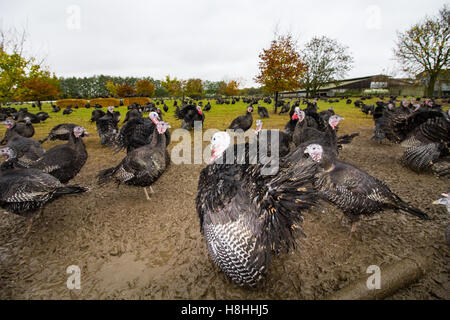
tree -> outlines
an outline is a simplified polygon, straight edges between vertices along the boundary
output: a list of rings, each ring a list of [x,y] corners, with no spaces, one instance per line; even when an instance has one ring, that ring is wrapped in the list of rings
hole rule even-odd
[[[217,93],[220,95],[226,95],[227,83],[224,81],[219,81],[218,84]]]
[[[22,85],[16,92],[14,99],[21,101],[37,101],[39,106],[41,101],[56,99],[59,95],[60,92],[59,87],[59,81],[55,75],[50,76],[49,72],[43,72],[38,76],[32,77],[29,79],[24,81]]]
[[[183,87],[182,82],[175,77],[174,79],[171,79],[169,75],[167,75],[164,81],[161,82],[161,84],[167,91],[171,97],[179,97],[183,95],[182,88]]]
[[[117,95],[122,98],[125,97],[127,97],[133,95],[135,92],[134,88],[130,85],[126,84],[119,84],[121,85],[117,85]]]
[[[255,81],[265,86],[268,91],[275,94],[275,99],[274,112],[277,113],[278,101],[278,92],[283,91],[292,90],[301,87],[301,79],[306,69],[305,65],[301,60],[297,47],[290,34],[286,35],[278,35],[272,40],[270,48],[266,49],[259,55],[260,60],[259,65],[259,74],[255,77]]]
[[[192,98],[198,98],[203,96],[204,94],[204,90],[203,86],[202,81],[201,79],[188,79],[185,85],[185,91],[186,95]]]
[[[307,97],[316,95],[316,91],[326,83],[342,79],[351,68],[352,68],[353,60],[352,56],[348,53],[348,47],[340,44],[335,40],[325,36],[312,38],[301,52],[301,59],[307,66],[307,68],[302,79],[302,86],[306,91]]]
[[[106,88],[111,96],[113,96],[113,97],[117,95],[117,85],[112,82],[113,81],[108,81],[106,84]]]
[[[408,30],[404,32],[398,32],[397,37],[396,48],[394,48],[394,54],[396,59],[402,67],[405,72],[416,75],[423,72],[426,80],[426,90],[425,95],[429,97],[433,97],[435,84],[441,72],[445,68],[449,68],[450,63],[449,56],[450,24],[450,12],[447,6],[444,6],[436,17],[427,17],[421,22],[414,25]]]
[[[226,86],[225,93],[228,96],[235,96],[239,94],[239,84],[236,80],[232,80],[228,82]]]
[[[18,90],[23,87],[24,82],[42,75],[43,67],[42,68],[43,61],[39,61],[39,63],[35,57],[29,57],[24,54],[24,45],[26,41],[27,35],[25,30],[21,32],[13,28],[7,29],[9,30],[0,29],[0,101],[7,101],[18,95]]]
[[[152,97],[155,93],[155,85],[150,81],[146,79],[144,79],[137,82],[136,83],[136,93],[141,96]]]

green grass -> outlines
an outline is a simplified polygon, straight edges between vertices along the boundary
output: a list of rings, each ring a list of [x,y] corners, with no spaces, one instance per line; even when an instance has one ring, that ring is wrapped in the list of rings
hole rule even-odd
[[[51,128],[60,123],[75,123],[85,127],[92,137],[98,138],[97,136],[95,123],[90,123],[91,114],[94,108],[84,108],[74,109],[73,113],[69,115],[62,115],[62,111],[53,114],[50,104],[43,103],[42,111],[48,112],[51,117],[43,123],[38,124],[34,124],[35,132],[34,139],[41,139],[47,135]],[[330,103],[322,101],[318,101],[319,111],[325,110],[332,106],[337,114],[345,118],[340,127],[342,133],[348,133],[360,127],[373,127],[373,122],[372,117],[364,114],[352,104],[346,105],[344,98],[338,103]],[[216,129],[223,130],[227,128],[233,119],[240,115],[244,115],[248,104],[242,102],[242,100],[233,105],[229,104],[216,105],[215,100],[211,100],[212,110],[205,113],[204,129]],[[269,111],[270,119],[263,119],[263,128],[268,129],[283,129],[289,118],[289,114],[277,115],[273,114],[273,105],[269,105],[261,101],[261,106],[265,106]],[[175,119],[174,112],[173,101],[170,100],[165,103],[169,106],[169,111],[163,114],[164,120],[170,123],[172,130],[180,128],[181,124],[180,120]],[[38,113],[38,109],[25,104],[21,106],[13,106],[18,109],[21,107],[27,107],[30,113]],[[122,114],[121,120],[122,122],[127,111],[127,107],[120,107],[115,109]],[[374,104],[379,98],[374,98],[369,100],[363,101],[367,104]],[[254,120],[260,119],[255,106],[253,114]],[[5,126],[0,126],[0,134],[3,138],[5,131]],[[449,109],[448,104],[444,109]],[[352,98],[353,102],[358,98]],[[207,100],[203,100],[204,106]],[[306,105],[300,105],[302,109]],[[255,128],[255,120],[252,127]],[[106,107],[101,109],[106,111]]]

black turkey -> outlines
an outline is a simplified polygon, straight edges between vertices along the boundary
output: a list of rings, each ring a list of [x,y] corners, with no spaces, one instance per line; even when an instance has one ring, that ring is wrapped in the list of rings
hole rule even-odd
[[[317,172],[315,185],[321,197],[333,204],[343,211],[343,214],[349,218],[352,223],[352,232],[354,232],[361,215],[370,215],[380,211],[388,209],[401,210],[425,220],[428,219],[428,215],[420,210],[411,206],[403,201],[400,197],[393,193],[385,183],[372,176],[365,171],[356,167],[351,164],[339,161],[332,154],[325,152],[322,146],[317,144],[311,144],[304,149],[304,154],[308,156],[320,165]]]
[[[34,128],[32,124],[29,120],[28,118],[25,118],[26,123],[18,123],[13,120],[8,119],[2,123],[6,126],[6,130],[5,135],[0,144],[3,145],[7,144],[10,138],[16,133],[22,136],[27,138],[31,138],[34,134],[35,132]]]
[[[72,113],[73,113],[73,109],[71,107],[67,107],[63,110],[62,114],[64,115],[68,115]]]
[[[189,104],[189,105],[184,106],[181,108],[177,106],[175,110],[175,118],[183,121],[182,122],[181,128],[188,130],[190,130],[194,129],[195,123],[196,122],[201,122],[202,128],[205,117],[204,113],[202,111],[200,106],[197,106],[193,104]]]
[[[290,167],[281,167],[276,175],[263,174],[264,165],[258,164],[251,165],[253,156],[249,149],[249,144],[245,144],[245,152],[237,152],[241,148],[236,145],[229,147],[231,137],[225,132],[218,132],[213,136],[211,145],[213,152],[211,163],[201,171],[199,180],[196,207],[200,222],[200,230],[205,239],[210,256],[217,266],[238,285],[247,285],[255,288],[265,277],[269,268],[272,255],[281,252],[287,252],[295,247],[297,234],[303,234],[301,227],[303,210],[309,209],[316,202],[316,194],[312,187],[314,174],[316,170],[314,162],[307,159]],[[228,158],[230,149],[233,156]]]
[[[95,122],[106,114],[103,110],[99,109],[96,109],[92,111],[91,117],[90,121],[93,122]]]
[[[43,155],[45,151],[39,142],[33,139],[23,137],[15,133],[9,140],[6,146],[12,149],[11,152],[14,152],[15,156],[20,162],[29,163],[38,159]]]
[[[269,113],[267,109],[268,108],[266,108],[262,106],[258,105],[257,109],[258,115],[262,118],[269,118]]]
[[[113,178],[117,183],[124,183],[130,185],[143,187],[147,200],[150,200],[146,187],[150,187],[150,192],[153,193],[151,186],[164,172],[170,164],[170,157],[166,148],[166,137],[165,133],[169,126],[167,123],[160,121],[156,124],[156,130],[153,131],[153,136],[150,143],[139,148],[135,149],[128,153],[124,159],[115,167],[103,170],[98,174],[99,184],[105,183]]]
[[[275,144],[279,154],[275,155],[279,158],[286,156],[290,151],[291,136],[282,131],[273,129],[271,130],[262,130],[262,120],[256,120],[256,127],[255,131],[258,143],[258,150],[265,150],[266,154],[262,155],[260,154],[260,158],[265,156],[269,157],[273,156],[271,151],[275,142]]]
[[[156,112],[150,112],[148,118],[137,117],[129,120],[121,129],[115,140],[115,151],[118,152],[126,148],[127,152],[128,153],[133,150],[149,144],[150,144],[153,137],[153,134],[156,128],[157,123],[161,120]],[[167,129],[165,132],[167,146],[170,142],[170,133]]]
[[[48,140],[52,141],[57,140],[61,140],[65,141],[69,140],[70,135],[74,128],[80,125],[69,123],[64,123],[62,124],[56,125],[56,126],[52,128],[47,137],[39,141],[42,144]],[[84,132],[83,135],[84,137]]]
[[[19,163],[28,168],[38,169],[55,177],[62,183],[66,183],[76,176],[87,161],[88,156],[84,142],[82,141],[82,137],[88,135],[83,127],[76,126],[70,134],[68,143],[56,146],[50,149],[46,152],[37,160],[27,164]]]
[[[35,214],[37,210],[42,208],[48,203],[63,195],[83,193],[87,191],[86,188],[75,185],[64,186],[54,177],[39,170],[19,168],[15,167],[14,162],[14,154],[10,154],[9,159],[2,164],[0,168],[0,207],[7,211],[30,219],[30,220],[25,236],[30,231]],[[6,153],[9,148],[5,148],[1,151]]]
[[[245,132],[246,131],[251,128],[253,121],[252,113],[253,111],[253,107],[249,106],[247,109],[246,115],[240,116],[234,119],[231,123],[228,129],[235,130],[241,130]]]
[[[113,145],[117,134],[119,130],[118,127],[118,123],[120,120],[120,113],[114,111],[114,107],[110,106],[107,111],[105,115],[100,118],[96,120],[97,132],[100,138],[100,142],[102,146],[108,145],[109,146]]]
[[[211,110],[211,105],[209,101],[208,102],[203,108],[203,112],[207,112]]]
[[[300,112],[302,112],[302,116],[303,118],[305,117],[305,113],[302,111],[301,111],[299,107],[295,107],[294,112],[291,116],[290,120],[286,123],[285,128],[285,133],[291,136],[291,138],[296,126],[299,119]]]

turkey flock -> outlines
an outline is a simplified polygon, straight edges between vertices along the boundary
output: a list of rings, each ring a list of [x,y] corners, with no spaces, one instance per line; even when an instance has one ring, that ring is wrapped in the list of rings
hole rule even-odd
[[[319,112],[316,100],[278,101],[279,112],[272,116],[260,102],[273,103],[267,96],[263,99],[247,98],[217,99],[215,105],[235,104],[241,100],[248,106],[230,124],[214,134],[211,141],[211,158],[200,174],[196,199],[196,208],[202,233],[211,258],[220,269],[237,284],[256,287],[266,278],[273,255],[293,250],[299,237],[305,236],[302,227],[305,211],[314,210],[322,200],[339,209],[342,219],[347,218],[351,224],[350,235],[354,233],[361,218],[389,209],[405,212],[421,220],[430,220],[428,214],[404,201],[384,182],[353,164],[340,159],[340,152],[358,136],[359,132],[339,136],[339,124],[346,119],[333,111],[333,107]],[[41,213],[46,204],[62,196],[93,191],[86,187],[69,183],[82,169],[89,156],[83,139],[90,135],[83,126],[73,123],[61,123],[52,128],[46,137],[39,141],[33,139],[35,132],[33,125],[51,117],[45,112],[31,113],[25,108],[1,107],[0,114],[6,129],[0,152],[5,159],[0,168],[0,206],[7,211],[29,218],[28,233],[37,212]],[[116,153],[125,153],[121,161],[97,172],[97,184],[114,183],[143,188],[145,200],[151,201],[152,186],[170,166],[171,160],[167,149],[171,141],[170,126],[163,118],[170,109],[167,100],[160,99],[143,106],[135,103],[130,105],[121,124],[121,115],[114,106],[107,107],[105,113],[100,106],[93,106],[90,122],[95,123],[101,146],[110,148]],[[365,105],[362,99],[354,102],[354,106],[374,120],[373,144],[395,143],[401,145],[405,150],[399,162],[418,173],[431,172],[443,179],[450,178],[450,110],[445,111],[431,100],[402,100],[398,106],[396,96],[385,102],[383,98],[374,105]],[[195,99],[182,100],[180,104],[175,99],[172,106],[175,118],[185,130],[202,130],[208,112],[212,110],[211,100],[205,104]],[[263,120],[272,117],[285,117],[284,130],[263,129]],[[68,117],[79,107],[52,106],[52,112],[59,112]],[[244,139],[244,143],[234,144],[233,135],[241,135],[246,132],[252,134]],[[49,140],[63,142],[47,151],[42,147]],[[448,193],[434,204],[448,205]],[[257,111],[256,129],[252,132],[254,110]],[[271,167],[273,158],[277,160],[276,170]],[[346,104],[351,106],[352,100],[346,99]],[[327,100],[334,104],[340,100]]]

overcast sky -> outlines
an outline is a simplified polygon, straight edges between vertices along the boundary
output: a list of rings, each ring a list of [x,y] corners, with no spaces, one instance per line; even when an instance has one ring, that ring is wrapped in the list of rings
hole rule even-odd
[[[394,65],[392,55],[397,30],[403,31],[426,15],[434,15],[447,1],[400,0],[366,1],[357,0],[325,1],[289,1],[211,0],[177,1],[165,0],[129,1],[86,1],[0,0],[0,26],[21,28],[27,26],[32,51],[46,57],[46,64],[59,76],[87,76],[99,74],[127,76],[149,76],[160,80],[168,74],[185,79],[196,77],[215,81],[236,78],[242,79],[244,86],[254,86],[253,78],[258,72],[258,56],[262,49],[269,46],[276,29],[281,33],[289,31],[297,38],[300,46],[314,36],[327,35],[348,46],[355,59],[354,69],[347,76],[354,77],[381,73],[385,68],[392,69]]]

